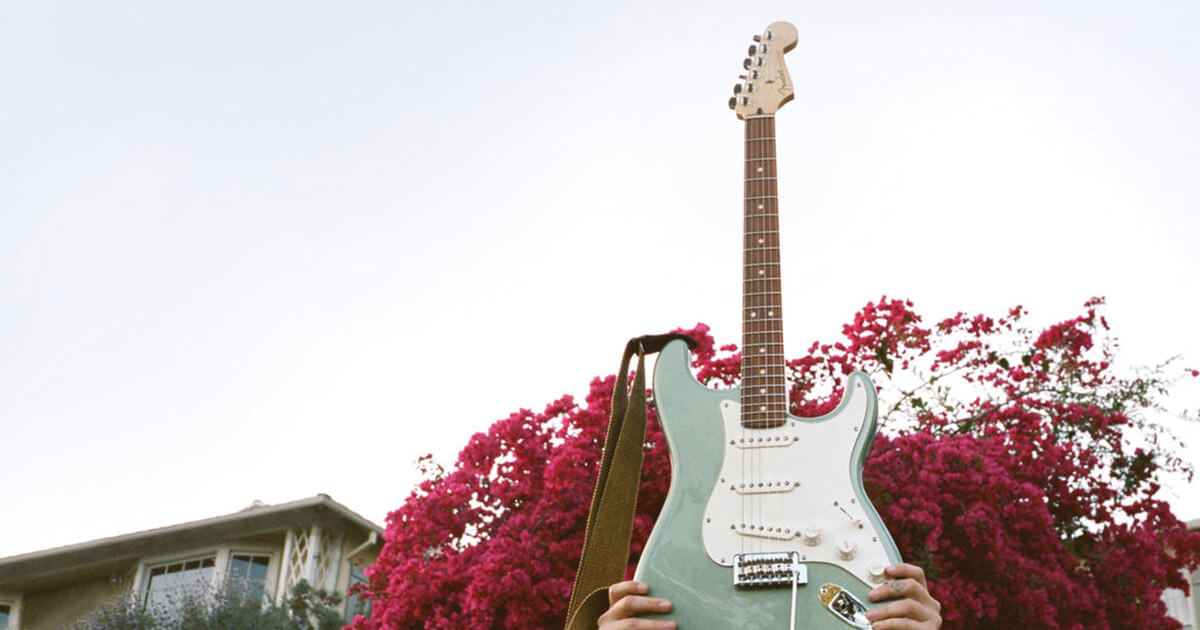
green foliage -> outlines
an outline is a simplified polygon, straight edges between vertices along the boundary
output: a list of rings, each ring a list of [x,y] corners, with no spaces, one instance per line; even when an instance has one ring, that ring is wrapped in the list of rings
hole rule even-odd
[[[216,591],[203,585],[182,592],[167,605],[148,605],[123,598],[95,612],[84,621],[75,624],[74,630],[338,630],[347,624],[337,609],[342,600],[339,595],[313,588],[303,579],[293,589],[290,596],[281,605],[264,601],[260,594],[229,584]]]

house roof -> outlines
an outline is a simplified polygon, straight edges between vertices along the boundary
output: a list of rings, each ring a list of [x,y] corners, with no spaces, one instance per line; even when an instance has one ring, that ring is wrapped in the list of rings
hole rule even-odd
[[[382,528],[324,494],[274,505],[257,503],[235,513],[71,545],[0,558],[0,591],[21,591],[63,581],[67,577],[74,579],[121,570],[141,558],[178,551],[182,547],[201,547],[253,536],[286,530],[296,526],[317,524],[344,534],[368,537],[371,533],[382,534]]]

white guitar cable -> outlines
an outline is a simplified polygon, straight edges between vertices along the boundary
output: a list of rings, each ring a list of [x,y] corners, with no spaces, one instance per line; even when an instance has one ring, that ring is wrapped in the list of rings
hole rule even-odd
[[[798,572],[793,569],[792,574],[793,575],[792,586],[791,611],[789,625],[789,630],[796,630],[796,607],[798,587]]]

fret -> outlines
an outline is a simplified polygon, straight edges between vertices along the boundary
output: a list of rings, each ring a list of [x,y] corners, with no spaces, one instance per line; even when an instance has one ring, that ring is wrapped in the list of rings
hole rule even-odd
[[[760,138],[747,138],[745,142],[771,141],[775,140],[774,137],[764,137]]]
[[[746,178],[746,181],[773,181],[777,178],[773,177],[760,177],[756,178]]]
[[[774,161],[777,159],[774,157],[760,157],[756,158],[748,158],[744,161],[750,162],[763,161]]]
[[[775,195],[766,195],[762,196],[757,196],[745,197],[744,200],[767,199],[775,199],[779,198]]]

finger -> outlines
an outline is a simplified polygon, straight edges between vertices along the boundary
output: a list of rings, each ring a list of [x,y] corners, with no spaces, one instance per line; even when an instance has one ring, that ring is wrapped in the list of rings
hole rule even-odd
[[[612,585],[609,589],[609,597],[610,607],[614,605],[619,600],[627,595],[643,595],[648,592],[648,585],[634,580],[629,580]]]
[[[924,599],[928,594],[922,586],[910,577],[891,581],[874,588],[868,594],[869,600],[875,602],[906,597],[911,598]]]
[[[910,578],[915,580],[927,589],[928,586],[925,574],[921,567],[907,563],[902,563],[886,567],[885,571],[888,576],[894,578]]]
[[[608,625],[601,621],[600,630],[674,630],[678,627],[674,621],[660,621],[632,618],[621,620]]]
[[[871,623],[872,630],[935,630],[941,626],[929,621],[917,621],[909,619],[888,619]]]
[[[606,615],[613,619],[622,619],[636,616],[640,614],[669,612],[671,608],[670,602],[664,599],[633,595],[629,595],[622,598],[610,608]]]
[[[912,599],[904,599],[867,611],[866,616],[872,622],[888,619],[910,619],[916,621],[922,621],[930,619],[934,614],[931,609]]]

